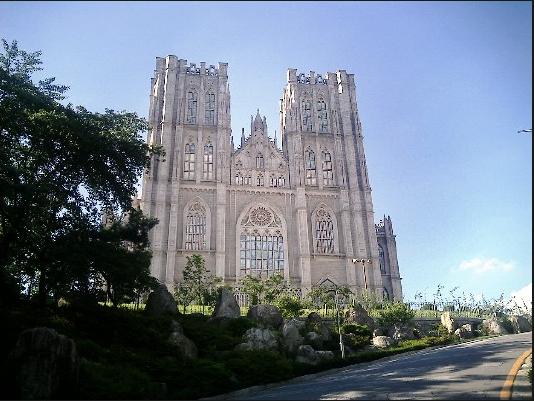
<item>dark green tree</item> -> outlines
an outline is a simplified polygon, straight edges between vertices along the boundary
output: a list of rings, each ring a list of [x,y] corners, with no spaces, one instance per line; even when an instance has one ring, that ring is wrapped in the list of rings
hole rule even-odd
[[[120,216],[131,209],[131,198],[136,192],[137,178],[148,165],[151,155],[160,151],[147,146],[139,136],[140,131],[147,129],[147,123],[134,113],[107,110],[103,113],[93,113],[82,107],[64,106],[59,102],[68,87],[55,84],[54,77],[32,83],[32,74],[41,69],[40,52],[28,53],[19,49],[16,41],[10,45],[3,39],[3,51],[0,55],[0,267],[3,280],[14,279],[22,286],[32,287],[42,302],[51,294],[59,298],[66,290],[94,288],[99,279],[93,258],[98,241],[103,210],[109,210]],[[132,256],[115,248],[115,255]]]
[[[212,274],[209,270],[206,269],[204,259],[199,254],[195,254],[187,257],[187,262],[183,271],[183,281],[179,287],[179,291],[185,292],[187,295],[180,293],[179,292],[180,300],[184,301],[188,299],[201,305],[204,313],[204,309],[205,305],[209,304],[211,299],[211,295],[216,293],[217,287],[220,283],[221,279]]]

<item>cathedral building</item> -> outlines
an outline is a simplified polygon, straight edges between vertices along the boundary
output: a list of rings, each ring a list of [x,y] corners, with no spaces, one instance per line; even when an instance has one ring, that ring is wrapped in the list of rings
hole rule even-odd
[[[151,84],[148,143],[164,147],[165,157],[153,156],[150,169],[143,176],[141,207],[145,214],[160,220],[150,234],[152,253],[151,274],[170,287],[181,279],[187,256],[201,254],[208,268],[227,283],[236,285],[245,274],[266,277],[281,273],[290,284],[304,292],[316,285],[347,285],[356,293],[364,292],[399,300],[402,296],[395,237],[390,217],[386,217],[378,224],[374,224],[374,214],[363,143],[362,130],[357,107],[354,76],[343,70],[323,75],[299,73],[289,68],[280,103],[280,129],[282,149],[268,135],[267,120],[257,111],[251,118],[249,133],[242,130],[239,146],[235,147],[232,137],[228,65],[197,65],[173,56],[156,59],[156,68]]]

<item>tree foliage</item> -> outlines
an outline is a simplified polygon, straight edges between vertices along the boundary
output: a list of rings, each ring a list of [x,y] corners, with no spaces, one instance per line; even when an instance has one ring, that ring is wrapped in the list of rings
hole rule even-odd
[[[379,317],[377,318],[377,322],[381,327],[390,328],[395,324],[399,324],[406,323],[415,317],[415,312],[406,304],[402,302],[385,302],[382,309],[379,313]]]
[[[196,254],[187,257],[187,262],[183,271],[183,281],[175,287],[175,296],[184,309],[192,302],[196,302],[204,307],[206,305],[213,305],[216,299],[217,288],[221,283],[221,278],[214,275],[205,267],[205,262],[202,256]]]
[[[107,110],[103,113],[93,113],[82,107],[64,106],[59,102],[68,87],[54,84],[54,77],[32,83],[32,74],[41,69],[40,52],[29,53],[19,49],[16,41],[10,45],[3,39],[3,51],[0,55],[0,267],[9,277],[13,277],[31,290],[36,282],[37,292],[42,300],[49,294],[60,296],[66,291],[98,287],[98,266],[104,266],[104,254],[108,255],[107,264],[113,259],[118,266],[120,259],[125,274],[126,269],[148,269],[147,256],[141,249],[147,247],[147,241],[135,242],[140,238],[134,238],[135,252],[123,245],[132,231],[144,232],[151,223],[139,214],[120,230],[117,226],[109,230],[101,228],[102,210],[109,210],[120,216],[131,210],[131,200],[136,191],[137,178],[149,162],[151,153],[160,153],[160,149],[153,149],[144,144],[138,133],[147,128],[146,122],[134,113]],[[114,282],[114,293],[122,293],[117,282],[109,267],[105,281]],[[142,263],[132,262],[134,253],[141,257]]]

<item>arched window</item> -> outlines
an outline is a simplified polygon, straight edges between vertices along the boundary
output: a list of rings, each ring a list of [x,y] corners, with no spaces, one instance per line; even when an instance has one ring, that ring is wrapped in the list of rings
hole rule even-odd
[[[249,175],[245,176],[244,179],[244,185],[252,185],[252,177],[250,173]]]
[[[264,186],[264,178],[262,174],[259,174],[257,177],[257,186]]]
[[[302,103],[302,122],[303,130],[306,131],[312,131],[312,110],[311,101],[307,99],[305,99]]]
[[[279,187],[283,187],[285,184],[285,180],[283,176],[279,176],[278,181],[278,185]]]
[[[191,180],[195,179],[195,144],[191,143],[185,144],[184,165],[184,171],[183,175],[184,179]]]
[[[212,144],[208,143],[204,147],[203,171],[203,178],[206,179],[213,179],[213,148]]]
[[[205,98],[205,124],[210,125],[214,125],[215,123],[215,94],[211,93],[206,93]]]
[[[200,250],[207,249],[207,228],[206,230],[207,220],[206,215],[207,215],[205,207],[199,202],[194,202],[187,210],[185,221],[185,239],[184,246],[186,250]]]
[[[316,168],[315,155],[313,151],[309,149],[305,152],[305,160],[306,178],[306,182],[305,180],[306,185],[317,185],[317,179]]]
[[[242,175],[239,171],[235,176],[235,181],[236,185],[243,185],[244,180]]]
[[[273,175],[271,175],[270,178],[270,187],[277,187],[277,178]]]
[[[332,186],[334,183],[333,171],[332,166],[332,161],[331,154],[327,151],[323,151],[322,153],[323,159],[322,163],[323,177],[323,185],[328,186]]]
[[[319,132],[328,132],[327,111],[325,100],[321,99],[317,102],[317,111],[319,126]]]
[[[265,167],[263,155],[259,154],[256,157],[256,168],[259,169],[264,169]]]
[[[331,216],[329,212],[322,208],[319,208],[316,212],[313,220],[315,224],[315,230],[314,241],[316,253],[329,254],[335,252],[335,236],[334,231],[335,227]]]
[[[196,124],[197,110],[197,93],[190,90],[187,94],[187,104],[186,123],[191,124]]]
[[[254,275],[258,277],[267,277],[277,274],[283,274],[285,263],[285,253],[284,249],[285,243],[283,224],[281,220],[277,214],[267,207],[261,206],[257,206],[250,209],[249,211],[241,220],[238,227],[240,247],[239,251],[240,271],[241,275]]]
[[[386,273],[384,255],[384,251],[381,245],[378,245],[379,261],[380,272],[383,274],[385,274]]]
[[[386,300],[390,300],[391,298],[390,299],[390,294],[387,288],[385,286],[383,289],[383,299]]]

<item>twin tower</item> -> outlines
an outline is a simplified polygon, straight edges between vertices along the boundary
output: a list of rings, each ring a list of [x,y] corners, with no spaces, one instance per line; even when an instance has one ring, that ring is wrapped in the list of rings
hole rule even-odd
[[[392,299],[402,299],[402,294],[395,239],[390,218],[386,217],[378,224],[374,224],[374,214],[363,144],[362,130],[357,107],[354,76],[343,70],[321,76],[312,72],[304,74],[290,68],[280,104],[280,130],[282,137],[282,151],[268,135],[266,119],[257,111],[247,136],[243,131],[239,147],[235,148],[231,133],[231,114],[227,64],[210,65],[189,63],[174,56],[156,59],[156,68],[151,84],[148,143],[164,147],[165,157],[153,157],[150,169],[144,173],[141,206],[145,214],[160,220],[150,234],[152,252],[151,273],[168,287],[180,281],[187,256],[200,253],[206,261],[206,267],[228,284],[236,285],[244,275],[267,277],[279,273],[299,291],[305,292],[315,285],[347,285],[355,292],[365,292]]]

